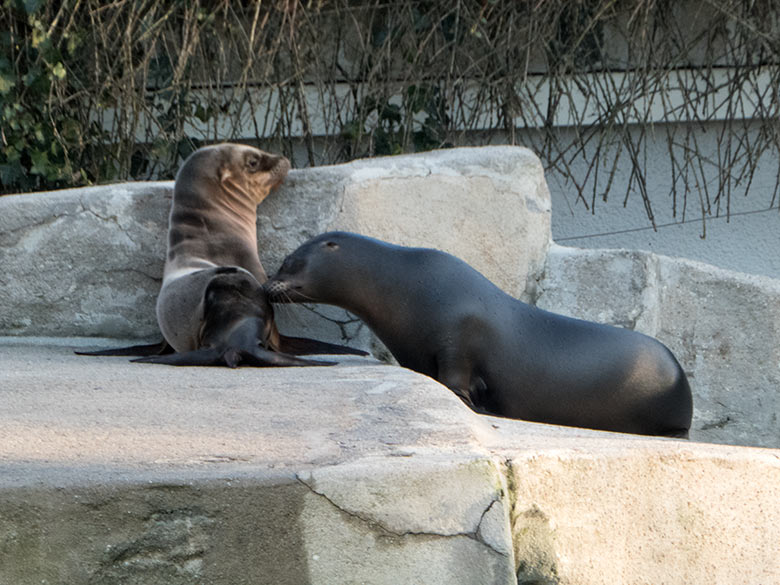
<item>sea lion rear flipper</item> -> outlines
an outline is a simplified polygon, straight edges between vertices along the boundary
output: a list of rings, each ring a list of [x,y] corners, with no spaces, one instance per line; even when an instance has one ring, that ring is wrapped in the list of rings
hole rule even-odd
[[[177,366],[225,366],[233,368],[240,366],[271,367],[311,366],[328,366],[335,365],[335,362],[330,362],[302,359],[287,354],[274,352],[259,347],[252,350],[247,350],[231,348],[225,351],[213,348],[205,348],[182,353],[138,358],[130,361],[142,363],[156,363]]]
[[[321,354],[338,354],[343,355],[345,354],[367,356],[368,352],[352,348],[347,346],[329,343],[307,338],[285,336],[280,334],[279,337],[279,351],[294,355]]]
[[[164,340],[157,343],[145,345],[137,345],[120,348],[114,348],[89,352],[81,351],[74,351],[76,355],[99,356],[154,356],[172,354],[175,350]]]
[[[138,358],[130,361],[144,363],[155,363],[178,366],[220,366],[227,365],[224,360],[221,352],[213,348],[206,348],[180,353],[175,353],[164,355],[157,355]]]
[[[283,367],[306,366],[329,366],[336,365],[336,362],[332,362],[304,359],[300,358],[284,353],[267,350],[261,347],[258,347],[251,352],[245,350],[241,351],[241,364],[259,367]]]

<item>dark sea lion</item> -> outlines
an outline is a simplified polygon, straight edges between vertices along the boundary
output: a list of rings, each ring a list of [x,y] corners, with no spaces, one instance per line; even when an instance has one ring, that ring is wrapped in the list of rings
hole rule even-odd
[[[198,336],[189,346],[197,348],[187,351],[141,358],[131,361],[174,365],[215,366],[225,365],[231,367],[244,366],[285,366],[334,365],[334,362],[306,360],[268,349],[273,326],[273,311],[263,288],[251,274],[239,267],[219,267],[199,271],[176,281],[171,285],[172,289],[180,285],[182,289],[171,293],[181,292],[185,297],[189,290],[203,288],[203,295],[197,313],[201,314]],[[339,351],[341,346],[333,346]]]
[[[637,332],[562,316],[533,307],[509,296],[466,263],[438,250],[397,246],[354,234],[332,231],[309,240],[286,258],[278,272],[264,285],[272,302],[313,302],[331,304],[347,309],[363,320],[392,353],[400,365],[437,379],[478,412],[531,421],[649,435],[687,437],[692,415],[692,397],[685,374],[672,353],[661,342]]]
[[[288,159],[246,145],[220,144],[199,149],[187,158],[177,173],[169,222],[168,245],[162,285],[156,304],[157,320],[166,342],[178,354],[171,356],[158,344],[94,352],[89,355],[149,355],[140,361],[181,365],[270,365],[320,365],[324,363],[298,359],[285,353],[329,353],[365,355],[362,351],[308,339],[285,337],[278,332],[261,285],[267,278],[257,253],[256,208],[284,180],[290,167]]]

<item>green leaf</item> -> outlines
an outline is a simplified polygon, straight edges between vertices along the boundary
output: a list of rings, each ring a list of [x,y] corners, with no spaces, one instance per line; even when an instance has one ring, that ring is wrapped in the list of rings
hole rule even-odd
[[[23,79],[24,84],[34,92],[38,92],[42,94],[48,94],[49,82],[46,75],[41,70],[39,66],[35,65],[30,68]]]
[[[356,139],[359,135],[361,130],[360,122],[356,120],[351,120],[343,125],[341,129],[341,136],[348,140],[352,140]]]
[[[11,145],[10,145],[2,149],[2,153],[3,157],[9,163],[18,163],[21,158],[21,153],[19,149]]]
[[[9,164],[0,164],[0,181],[5,187],[16,185],[20,180],[24,178],[25,173],[19,162],[18,161],[9,162]]]
[[[85,36],[84,32],[77,31],[75,32],[70,32],[65,36],[66,40],[67,38],[66,49],[69,55],[73,56],[76,51],[81,45]]]
[[[400,107],[394,104],[387,103],[382,109],[380,113],[380,118],[385,121],[388,121],[392,123],[399,123],[402,119],[402,113]]]
[[[54,76],[58,79],[64,79],[66,75],[66,71],[64,67],[62,62],[58,62],[57,64],[53,66],[51,71]]]
[[[63,138],[68,145],[79,145],[82,139],[82,132],[81,127],[77,120],[70,118],[63,120],[60,133]]]
[[[171,146],[170,142],[161,138],[157,138],[152,144],[151,148],[149,149],[149,153],[151,157],[158,160],[162,160],[168,157],[171,150]]]
[[[208,122],[209,118],[209,111],[200,104],[198,104],[195,109],[194,114],[195,117],[202,122]]]
[[[66,176],[66,172],[69,173],[71,172],[69,165],[55,162],[51,162],[47,168],[47,172],[45,176],[47,181],[52,182],[60,180]]]
[[[32,32],[32,47],[37,49],[49,39],[47,32],[44,28],[41,22],[36,19],[31,19],[31,24],[33,25]]]
[[[4,95],[9,93],[16,85],[16,81],[14,77],[5,73],[0,73],[0,95]]]
[[[30,156],[32,161],[32,165],[30,169],[30,173],[45,176],[49,173],[49,164],[48,155],[46,151],[31,151]]]

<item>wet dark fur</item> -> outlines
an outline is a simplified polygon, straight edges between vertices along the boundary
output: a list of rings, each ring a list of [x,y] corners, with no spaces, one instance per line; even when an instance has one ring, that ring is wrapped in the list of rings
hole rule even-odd
[[[437,379],[478,412],[532,421],[640,434],[686,437],[691,424],[692,397],[685,373],[669,350],[659,342],[637,332],[553,314],[513,299],[464,262],[438,250],[400,247],[354,234],[335,232],[313,238],[291,253],[265,287],[272,302],[318,302],[336,305],[351,311],[368,325],[403,366]]]

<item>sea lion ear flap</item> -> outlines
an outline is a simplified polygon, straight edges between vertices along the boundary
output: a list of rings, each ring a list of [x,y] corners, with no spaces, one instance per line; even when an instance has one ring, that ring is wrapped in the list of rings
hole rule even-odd
[[[220,165],[217,172],[220,184],[223,184],[232,178],[232,173],[229,165],[225,164]]]

